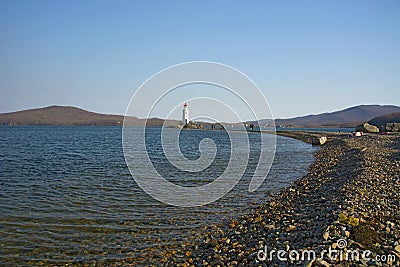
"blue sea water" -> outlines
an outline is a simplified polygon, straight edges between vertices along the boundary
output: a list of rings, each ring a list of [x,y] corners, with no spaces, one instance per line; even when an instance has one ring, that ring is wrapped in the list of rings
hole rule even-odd
[[[355,128],[301,128],[283,127],[276,127],[277,132],[278,131],[280,130],[291,131],[307,131],[324,133],[325,132],[345,132],[343,133],[351,132],[355,131]]]
[[[259,189],[251,193],[247,190],[249,181],[258,161],[257,148],[260,142],[259,133],[248,133],[252,148],[248,165],[243,178],[233,190],[221,199],[211,204],[194,208],[182,208],[166,205],[148,196],[135,182],[127,168],[123,153],[121,134],[122,127],[108,127],[8,126],[1,126],[0,133],[0,264],[33,264],[41,262],[58,265],[73,261],[82,262],[120,260],[138,257],[150,249],[157,251],[168,245],[180,244],[206,225],[217,224],[250,211],[255,204],[265,202],[271,191],[278,190],[306,174],[307,168],[312,162],[315,148],[302,142],[284,137],[277,137],[277,148],[271,171]],[[215,141],[217,152],[214,162],[207,169],[200,173],[187,174],[174,169],[163,155],[160,145],[160,128],[147,128],[147,144],[149,156],[159,172],[167,176],[170,181],[186,186],[208,183],[220,175],[226,166],[230,156],[230,140],[225,131],[181,131],[179,144],[184,155],[189,159],[199,158],[198,143],[206,137]],[[138,126],[132,131],[143,131]]]

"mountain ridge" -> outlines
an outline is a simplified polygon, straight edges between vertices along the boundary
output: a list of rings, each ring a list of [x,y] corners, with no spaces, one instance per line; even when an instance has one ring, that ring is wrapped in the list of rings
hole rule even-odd
[[[361,123],[369,121],[376,117],[396,112],[400,112],[400,107],[392,105],[360,105],[354,106],[341,110],[332,112],[327,112],[319,114],[314,114],[302,116],[286,119],[275,119],[275,125],[294,126],[303,126],[310,127],[314,126],[337,127],[353,127]]]
[[[376,117],[369,121],[367,122],[370,124],[374,125],[378,127],[382,127],[386,126],[387,123],[400,123],[400,112],[394,112],[396,113],[392,113]]]
[[[30,109],[0,114],[0,125],[50,125],[58,126],[56,125],[65,126],[122,126],[125,118],[129,126],[143,126],[146,124],[149,126],[155,126],[162,125],[165,120],[157,118],[144,119],[140,119],[136,117],[125,117],[121,115],[107,114],[96,113],[72,106],[61,106],[53,105],[47,107]]]
[[[124,121],[124,115],[105,114],[97,113],[71,106],[58,106],[54,105],[49,107],[31,109],[5,113],[0,113],[0,125],[53,125],[78,126],[82,125],[95,126],[122,126]],[[358,124],[370,121],[377,117],[384,116],[391,114],[400,113],[400,107],[392,105],[359,105],[337,111],[318,114],[313,114],[286,119],[275,119],[275,126],[296,127],[354,127]],[[131,126],[162,126],[166,120],[159,118],[142,119],[135,117],[125,117],[125,123]],[[261,119],[259,124],[271,124],[271,119]],[[179,122],[176,120],[168,120],[166,125],[174,125]]]

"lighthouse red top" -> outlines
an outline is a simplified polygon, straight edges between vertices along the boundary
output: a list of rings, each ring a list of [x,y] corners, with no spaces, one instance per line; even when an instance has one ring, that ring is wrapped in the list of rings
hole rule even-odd
[[[188,106],[186,102],[185,101],[184,107],[187,107]]]

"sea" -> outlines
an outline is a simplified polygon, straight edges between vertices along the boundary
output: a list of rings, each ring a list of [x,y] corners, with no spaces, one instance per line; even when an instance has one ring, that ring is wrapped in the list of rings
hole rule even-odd
[[[221,224],[250,212],[258,205],[266,202],[272,194],[305,175],[314,158],[313,153],[318,149],[300,141],[278,136],[274,161],[266,179],[255,192],[249,192],[248,185],[257,164],[259,155],[257,151],[263,133],[247,133],[252,148],[246,170],[242,178],[232,191],[213,203],[197,207],[174,207],[154,199],[140,188],[129,172],[123,152],[121,127],[76,126],[0,126],[0,265],[61,265],[72,262],[81,263],[120,261],[137,258],[149,253],[159,253],[170,246],[179,245],[187,241],[207,226]],[[215,164],[195,175],[174,170],[160,148],[161,127],[148,127],[146,131],[146,144],[149,157],[159,172],[169,176],[169,180],[185,186],[194,186],[214,181],[223,171],[230,159],[230,140],[227,131],[189,130],[180,132],[179,145],[185,157],[193,161],[200,156],[199,143],[206,138],[213,140],[217,148]],[[131,127],[134,134],[144,132],[142,127]]]

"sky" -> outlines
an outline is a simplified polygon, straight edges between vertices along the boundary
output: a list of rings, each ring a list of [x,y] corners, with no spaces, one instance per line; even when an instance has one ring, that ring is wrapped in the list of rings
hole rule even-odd
[[[124,114],[133,94],[149,77],[170,66],[191,61],[211,61],[228,65],[243,72],[257,84],[267,100],[275,118],[284,118],[333,111],[361,104],[381,104],[400,105],[400,1],[340,1],[153,1],[10,1],[0,0],[0,113],[55,105],[69,105],[101,113]],[[177,103],[171,101],[163,104],[164,112],[174,109]]]

